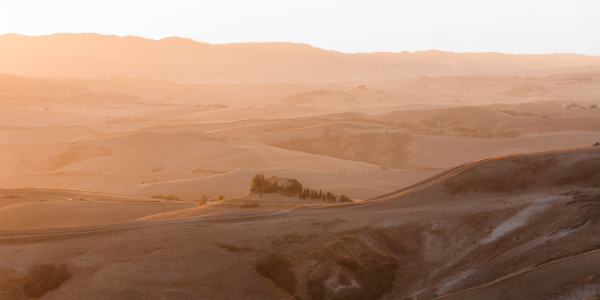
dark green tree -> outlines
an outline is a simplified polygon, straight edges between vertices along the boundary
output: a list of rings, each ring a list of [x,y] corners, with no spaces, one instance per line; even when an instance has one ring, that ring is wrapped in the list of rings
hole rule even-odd
[[[291,186],[287,189],[291,192],[295,193],[299,193],[303,191],[303,187],[302,184],[299,183],[298,180],[294,179],[290,179],[289,181],[291,184]]]
[[[208,199],[207,195],[202,195],[199,200],[198,206],[199,205],[200,206],[208,204],[207,203]]]
[[[340,202],[343,203],[352,203],[355,201],[351,200],[348,196],[342,194],[340,197]]]
[[[257,174],[252,177],[251,184],[251,192],[255,192],[256,191],[262,186],[262,182],[261,177],[264,178],[264,174],[260,173],[262,174]]]

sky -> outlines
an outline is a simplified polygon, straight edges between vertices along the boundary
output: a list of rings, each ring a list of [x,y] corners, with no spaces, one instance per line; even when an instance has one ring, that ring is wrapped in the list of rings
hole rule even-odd
[[[363,52],[394,52],[428,50],[432,49],[459,52],[499,52],[519,54],[572,53],[600,55],[600,0],[475,0],[429,0],[397,1],[310,0],[296,1],[276,0],[209,0],[191,1],[85,0],[0,0],[0,34],[13,33],[28,35],[43,35],[68,32],[75,33],[90,32],[121,36],[132,35],[155,39],[176,36],[212,43],[259,42],[286,42],[305,43],[324,49],[350,53]]]

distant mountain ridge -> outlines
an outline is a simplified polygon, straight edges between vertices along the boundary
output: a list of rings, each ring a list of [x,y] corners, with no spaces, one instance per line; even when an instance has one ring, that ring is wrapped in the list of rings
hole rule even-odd
[[[411,78],[419,76],[443,76],[487,74],[516,71],[587,66],[600,66],[600,56],[591,56],[571,54],[518,55],[497,53],[457,53],[432,50],[428,51],[392,53],[364,53],[350,54],[316,48],[306,44],[284,43],[254,43],[210,44],[177,37],[155,40],[132,36],[121,37],[89,33],[79,34],[62,33],[43,36],[26,36],[14,34],[0,35],[0,73],[11,73],[29,76],[52,77],[105,77],[120,76],[148,78],[177,81],[193,81],[210,78],[241,78],[299,80],[367,78],[388,79]]]

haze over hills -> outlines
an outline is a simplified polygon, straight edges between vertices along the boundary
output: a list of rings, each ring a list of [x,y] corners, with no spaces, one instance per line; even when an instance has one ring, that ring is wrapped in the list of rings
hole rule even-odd
[[[598,228],[600,145],[600,97],[600,57],[568,54],[518,55],[495,53],[451,53],[438,51],[348,54],[289,43],[208,44],[180,38],[157,40],[89,34],[59,34],[33,37],[9,34],[0,36],[0,300],[30,299],[25,288],[38,267],[68,271],[63,283],[42,292],[39,299],[304,299],[308,300],[379,299],[579,299],[600,295]]]
[[[526,55],[515,55],[496,53],[457,53],[434,51],[391,53],[367,53],[349,54],[319,49],[306,44],[274,43],[207,44],[177,37],[154,40],[131,36],[121,37],[96,34],[69,34],[65,33],[46,36],[26,36],[7,34],[0,36],[0,73],[9,73],[39,77],[83,77],[90,78],[119,76],[136,77],[188,82],[196,82],[221,78],[229,79],[238,78],[264,80],[310,80],[363,78],[380,79],[405,79],[423,76],[485,75],[532,70],[546,70],[559,68],[600,66],[600,57],[570,54]]]

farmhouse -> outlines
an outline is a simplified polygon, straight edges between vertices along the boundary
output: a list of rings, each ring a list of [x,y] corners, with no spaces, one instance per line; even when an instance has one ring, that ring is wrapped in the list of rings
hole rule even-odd
[[[274,184],[284,189],[286,189],[290,187],[291,185],[289,178],[273,177],[270,178],[266,180],[269,184]]]

